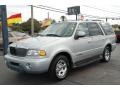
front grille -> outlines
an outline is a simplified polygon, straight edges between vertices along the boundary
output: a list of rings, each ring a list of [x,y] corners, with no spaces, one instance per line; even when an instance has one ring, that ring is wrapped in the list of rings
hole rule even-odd
[[[10,63],[10,64],[15,66],[19,66],[19,63],[11,62]]]
[[[10,53],[15,56],[25,57],[27,53],[27,49],[22,48],[10,47]]]

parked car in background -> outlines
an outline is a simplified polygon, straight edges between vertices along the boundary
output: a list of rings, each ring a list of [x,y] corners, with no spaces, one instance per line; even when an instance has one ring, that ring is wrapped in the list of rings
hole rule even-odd
[[[10,44],[23,39],[29,38],[30,36],[24,33],[19,32],[15,31],[9,31],[8,34],[9,44]],[[0,34],[0,47],[2,50],[3,46],[3,42],[2,31]]]
[[[117,40],[117,43],[120,43],[120,31],[115,31],[116,36]]]
[[[74,68],[86,65],[99,60],[105,62],[109,62],[111,59],[111,53],[116,47],[116,37],[114,32],[113,31],[111,26],[107,23],[98,22],[92,21],[69,21],[65,22],[55,23],[54,24],[50,26],[45,30],[41,33],[40,33],[38,37],[34,37],[20,41],[16,43],[10,44],[9,46],[7,55],[5,55],[5,61],[7,66],[12,70],[19,71],[17,72],[37,73],[49,72],[49,75],[53,78],[59,80],[66,78],[72,68]]]

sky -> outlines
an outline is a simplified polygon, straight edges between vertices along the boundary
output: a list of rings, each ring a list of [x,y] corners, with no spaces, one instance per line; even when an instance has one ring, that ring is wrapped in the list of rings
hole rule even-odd
[[[53,7],[59,9],[61,9],[67,11],[67,8],[73,6],[80,6],[81,10],[81,14],[94,15],[94,16],[105,17],[115,17],[119,18],[120,16],[120,0],[18,0],[20,1],[16,0],[1,0],[2,3],[0,4],[6,4],[7,6],[7,15],[8,17],[13,14],[17,13],[21,13],[22,15],[22,20],[25,21],[29,19],[31,15],[30,6],[27,5],[32,5],[30,4],[37,6],[37,5],[41,5]],[[61,13],[54,12],[46,10],[45,10],[38,8],[34,8],[34,18],[40,21],[46,18],[47,18],[48,12],[49,12],[50,19],[51,18],[56,20],[60,20],[60,16],[64,15],[65,17],[66,15],[67,19],[74,19],[75,21],[75,16],[69,16],[65,14]],[[114,20],[114,21],[109,19],[108,22],[112,24],[120,24],[120,20]],[[102,11],[97,9],[89,8],[91,7],[97,8],[101,9],[106,10],[106,11]],[[113,13],[109,13],[111,12],[115,12]],[[108,11],[111,11],[109,12],[105,12]],[[87,19],[86,16],[85,19]],[[87,6],[89,7],[86,7]]]

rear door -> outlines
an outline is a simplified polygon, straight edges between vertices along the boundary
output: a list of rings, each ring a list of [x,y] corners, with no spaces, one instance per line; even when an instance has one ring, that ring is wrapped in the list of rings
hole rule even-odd
[[[94,55],[92,56],[95,56],[103,53],[103,47],[105,43],[105,37],[103,32],[100,27],[98,23],[94,22],[90,22],[86,24],[88,24],[89,32],[89,34],[92,39],[92,44],[91,42],[92,46],[91,52],[93,53],[90,53]]]

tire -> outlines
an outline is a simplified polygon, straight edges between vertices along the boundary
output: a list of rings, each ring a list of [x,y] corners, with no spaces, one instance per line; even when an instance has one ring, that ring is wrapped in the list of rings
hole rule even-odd
[[[66,56],[62,55],[58,55],[58,56],[54,58],[51,65],[49,69],[49,74],[52,79],[57,80],[61,80],[65,79],[68,75],[68,73],[70,68],[69,64],[68,59]]]
[[[106,46],[103,53],[103,59],[101,61],[105,62],[109,62],[111,59],[111,50],[110,46]]]

